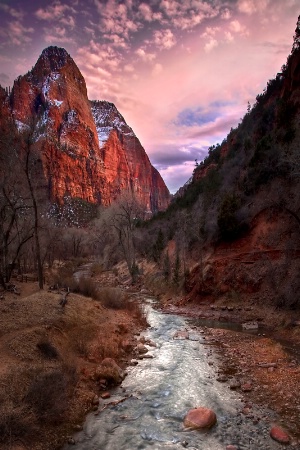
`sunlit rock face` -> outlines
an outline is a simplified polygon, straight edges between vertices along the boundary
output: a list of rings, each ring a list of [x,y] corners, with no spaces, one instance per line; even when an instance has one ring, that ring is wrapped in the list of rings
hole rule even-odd
[[[113,104],[105,101],[91,101],[93,115],[97,130],[101,155],[105,169],[108,184],[106,196],[110,198],[112,193],[113,198],[118,195],[121,191],[126,190],[135,194],[148,211],[157,211],[166,209],[170,200],[170,195],[158,171],[152,166],[146,153],[140,142],[132,130],[126,123],[124,119]]]
[[[32,70],[15,81],[10,99],[12,116],[19,133],[31,132],[34,143],[42,161],[44,183],[49,187],[49,195],[52,200],[62,203],[65,196],[75,197],[107,206],[125,191],[133,193],[146,210],[152,213],[167,208],[171,196],[160,175],[153,166],[136,136],[114,105],[108,102],[88,101],[85,81],[74,61],[63,48],[50,47],[44,50]]]

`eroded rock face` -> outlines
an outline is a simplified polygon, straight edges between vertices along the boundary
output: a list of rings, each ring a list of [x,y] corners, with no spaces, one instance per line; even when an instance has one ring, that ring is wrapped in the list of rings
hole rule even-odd
[[[40,153],[43,167],[42,181],[49,190],[49,195],[52,200],[62,203],[65,196],[78,198],[107,206],[122,193],[127,192],[133,193],[146,210],[153,212],[166,209],[170,200],[170,194],[160,175],[152,165],[137,137],[113,104],[106,102],[92,102],[88,100],[85,81],[74,61],[63,48],[51,47],[44,50],[33,69],[16,80],[10,98],[10,113],[20,134],[26,132],[31,134],[36,150]]]

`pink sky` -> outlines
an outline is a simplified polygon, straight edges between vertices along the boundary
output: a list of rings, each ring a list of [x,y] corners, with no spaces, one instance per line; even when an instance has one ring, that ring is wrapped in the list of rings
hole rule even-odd
[[[261,93],[270,78],[274,77],[286,60],[292,46],[294,32],[300,9],[299,0],[151,0],[147,1],[127,0],[69,0],[61,1],[37,0],[33,2],[13,0],[0,0],[0,82],[2,86],[12,85],[15,78],[31,69],[44,48],[53,45],[64,47],[73,58],[85,77],[90,99],[107,100],[113,102],[137,135],[154,165],[158,168],[170,190],[174,192],[189,179],[195,164],[195,159],[201,161],[205,156],[209,146],[223,140],[232,127],[236,126],[247,110],[248,101],[253,105],[257,94]]]

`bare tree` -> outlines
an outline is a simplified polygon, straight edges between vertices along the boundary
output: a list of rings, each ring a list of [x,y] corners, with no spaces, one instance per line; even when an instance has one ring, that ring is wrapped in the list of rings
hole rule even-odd
[[[17,150],[15,135],[15,129],[12,123],[7,128],[6,133],[2,131],[0,139],[0,283],[5,289],[5,283],[8,283],[11,277],[13,269],[23,247],[33,236],[33,229],[30,214],[30,205],[24,177],[21,169],[19,157]]]
[[[135,232],[138,221],[143,218],[144,213],[141,207],[133,196],[129,194],[124,194],[109,208],[102,212],[101,225],[101,234],[106,227],[106,232],[108,231],[114,235],[114,238],[117,243],[122,255],[125,260],[133,282],[135,282],[138,270],[136,262],[136,255]],[[110,244],[112,249],[114,244],[113,239]]]
[[[39,201],[38,194],[37,183],[43,173],[41,169],[37,149],[36,149],[34,132],[35,128],[35,124],[33,122],[22,135],[22,148],[20,154],[23,168],[27,182],[33,215],[34,243],[35,241],[35,254],[37,265],[37,269],[39,288],[42,289],[44,284],[43,269],[40,241],[40,206],[41,202]]]

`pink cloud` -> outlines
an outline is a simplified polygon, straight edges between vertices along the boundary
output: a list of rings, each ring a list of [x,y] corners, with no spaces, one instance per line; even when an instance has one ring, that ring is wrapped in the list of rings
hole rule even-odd
[[[32,41],[32,37],[30,36],[34,31],[35,30],[31,27],[27,27],[29,28],[24,27],[20,21],[14,21],[9,23],[8,28],[8,35],[13,44],[18,46]]]
[[[145,62],[151,62],[156,59],[156,54],[152,53],[148,53],[142,48],[138,48],[140,49],[137,49],[135,53],[136,53],[141,60]]]
[[[211,37],[207,43],[205,44],[204,49],[206,53],[207,53],[211,52],[214,48],[218,46],[219,44],[217,40]]]
[[[162,64],[158,63],[156,63],[153,68],[152,73],[153,76],[157,76],[163,71],[163,67]]]
[[[238,20],[235,20],[231,21],[229,26],[230,30],[231,31],[235,33],[242,34],[247,34],[247,31],[245,26],[241,24]]]
[[[144,3],[142,3],[139,5],[139,9],[141,16],[142,19],[148,22],[151,22],[153,19],[153,14],[152,10],[150,6]]]
[[[182,30],[188,30],[193,28],[202,23],[204,19],[208,18],[212,18],[218,15],[219,10],[218,7],[215,7],[206,2],[201,1],[197,2],[190,0],[178,1],[180,0],[162,0],[160,4],[160,8],[165,14],[168,18],[173,26]]]
[[[124,3],[119,3],[114,0],[108,0],[108,2],[104,4],[99,0],[94,0],[96,6],[100,15],[101,25],[103,28],[104,33],[113,33],[122,35],[124,38],[129,39],[129,33],[135,33],[141,28],[142,24],[133,16],[132,11],[132,3],[128,1]]]
[[[65,28],[63,27],[57,26],[52,29],[50,33],[49,33],[48,29],[44,29],[45,35],[44,33],[44,38],[45,42],[50,43],[65,43],[63,44],[70,43],[74,43],[74,39],[68,36]]]
[[[0,10],[1,10],[12,16],[14,18],[18,20],[22,20],[24,16],[24,12],[21,10],[20,9],[18,10],[14,8],[7,6],[9,5],[4,4],[0,4]]]
[[[245,13],[249,15],[251,15],[257,12],[261,12],[266,10],[269,6],[270,0],[239,0],[238,3],[238,7],[239,11]]]
[[[45,8],[39,8],[35,13],[35,15],[39,20],[52,21],[54,20],[63,21],[66,25],[69,20],[70,26],[74,26],[75,22],[73,18],[70,20],[70,13],[76,13],[75,8],[71,7],[64,3],[64,4],[59,1],[54,1],[53,3]],[[66,18],[65,14],[69,14]]]
[[[167,30],[156,30],[154,33],[154,42],[158,48],[163,49],[169,49],[173,47],[176,43],[176,39],[174,35],[170,29],[165,29]]]

